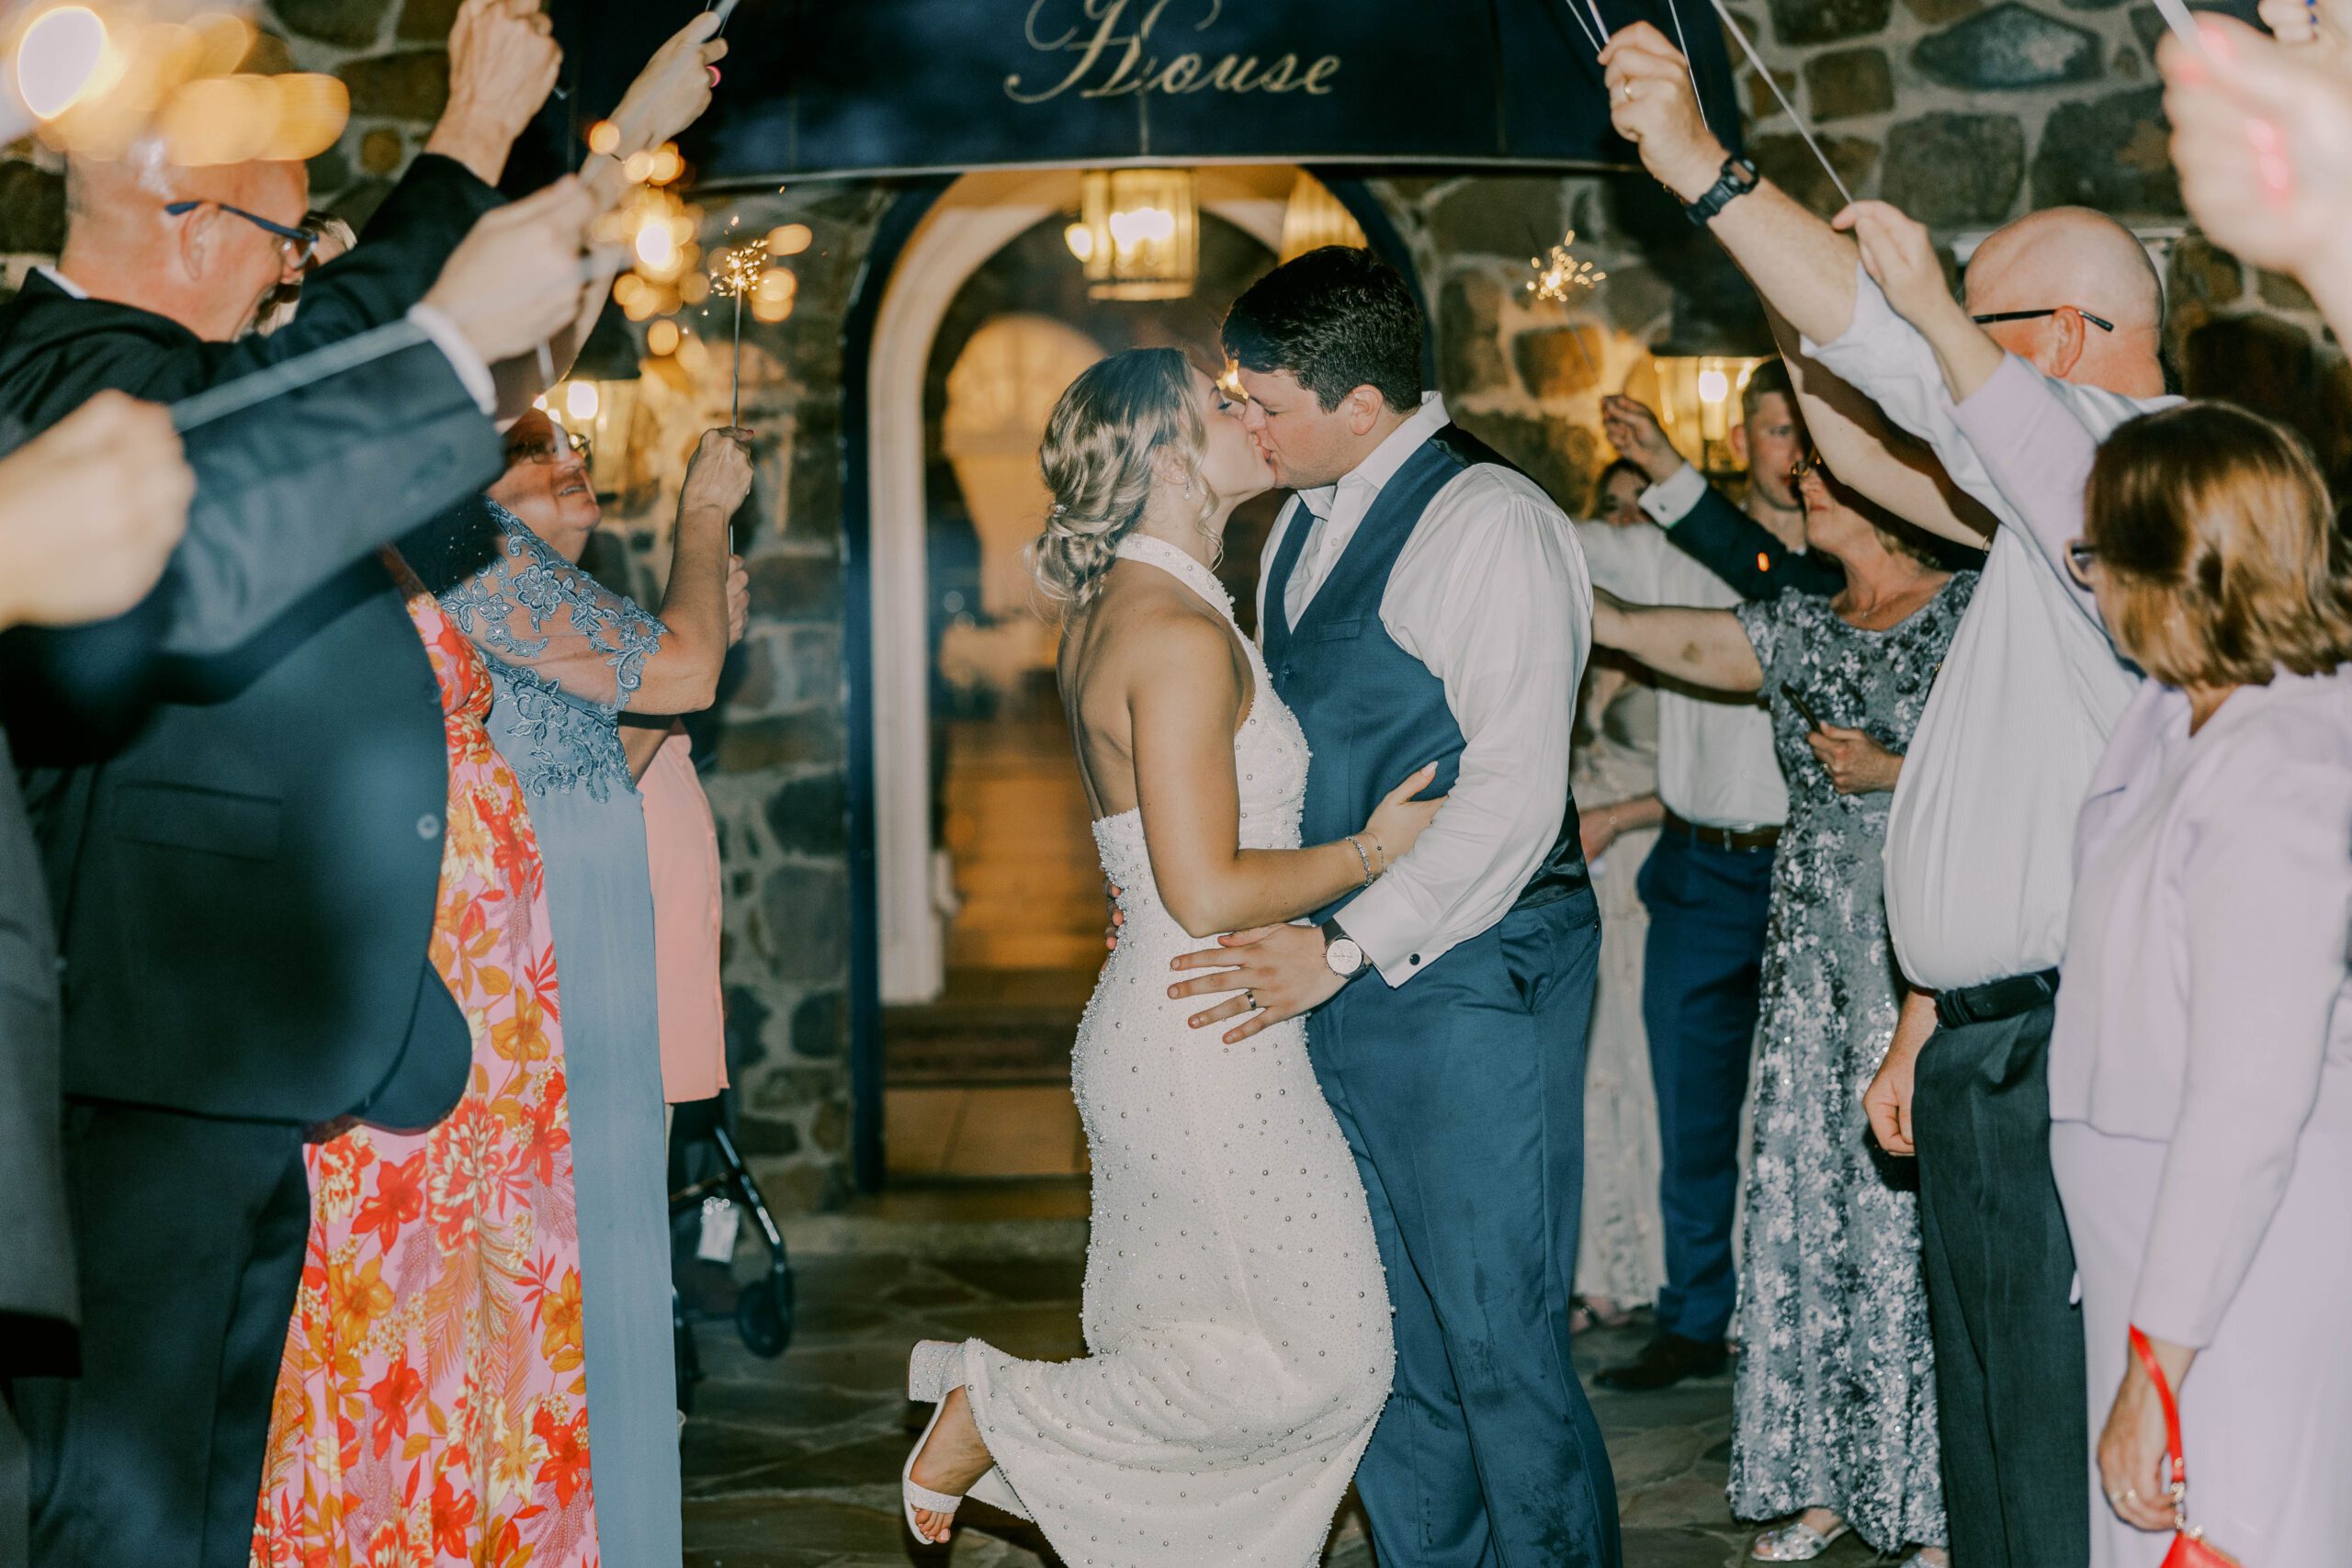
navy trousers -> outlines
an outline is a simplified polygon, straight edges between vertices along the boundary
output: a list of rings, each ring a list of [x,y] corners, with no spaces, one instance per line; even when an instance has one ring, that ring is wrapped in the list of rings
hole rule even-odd
[[[1669,832],[1659,837],[1636,884],[1649,914],[1643,1005],[1661,1134],[1661,1207],[1667,1281],[1656,1303],[1657,1329],[1705,1343],[1722,1340],[1728,1330],[1737,1294],[1732,1235],[1737,1194],[1739,1132],[1758,1010],[1758,988],[1769,908],[1772,850],[1735,851],[1702,845]]]
[[[1508,918],[1393,990],[1375,974],[1355,982],[1309,1019],[1310,1058],[1361,1169],[1396,1316],[1396,1372],[1392,1396],[1357,1475],[1382,1568],[1616,1568],[1621,1561],[1615,1486],[1601,1438],[1571,1360],[1568,1315],[1581,1204],[1586,1043],[1600,946],[1598,908],[1589,890]]]

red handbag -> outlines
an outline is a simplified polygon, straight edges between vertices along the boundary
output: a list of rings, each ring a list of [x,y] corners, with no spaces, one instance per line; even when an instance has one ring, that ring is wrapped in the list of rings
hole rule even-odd
[[[2173,1390],[2144,1334],[2135,1325],[2128,1328],[2131,1346],[2154,1387],[2161,1403],[2166,1425],[2169,1473],[2168,1494],[2173,1508],[2177,1531],[2173,1545],[2161,1568],[2244,1568],[2239,1560],[2209,1542],[2201,1529],[2188,1522],[2186,1505],[2188,1483],[2177,1406]]]

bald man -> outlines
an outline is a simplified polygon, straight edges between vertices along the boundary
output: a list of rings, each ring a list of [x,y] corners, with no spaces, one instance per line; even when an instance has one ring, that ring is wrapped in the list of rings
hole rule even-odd
[[[2073,1254],[2050,1169],[2046,1058],[2070,896],[2074,820],[2105,740],[2135,684],[2091,615],[2041,559],[2030,518],[2081,506],[2081,476],[2061,466],[1990,463],[1970,434],[2002,425],[1979,401],[2030,394],[2042,419],[2069,422],[2086,452],[2124,421],[2164,403],[2161,287],[2144,252],[2129,231],[2097,212],[2069,208],[2031,214],[1986,239],[1966,270],[1966,309],[2006,355],[2005,369],[1957,400],[1933,347],[1889,306],[1848,234],[1807,210],[1721,147],[1691,101],[1682,58],[1656,29],[1641,23],[1617,34],[1604,57],[1613,119],[1650,170],[1713,231],[1792,333],[1807,423],[1826,462],[1847,482],[1908,521],[1974,544],[1992,527],[1986,567],[1917,731],[1893,805],[1885,853],[1890,930],[1912,993],[1871,1100],[1883,1143],[1919,1157],[1921,1225],[1951,1553],[1962,1568],[2077,1563],[2087,1558],[2089,1509],[2083,1337],[2072,1301]]]

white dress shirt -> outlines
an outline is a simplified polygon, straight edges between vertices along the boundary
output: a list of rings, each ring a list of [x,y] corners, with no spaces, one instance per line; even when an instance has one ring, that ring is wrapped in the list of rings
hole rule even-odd
[[[1731,830],[1784,825],[1789,808],[1786,788],[1774,749],[1770,716],[1751,695],[1707,694],[1663,682],[1658,688],[1657,795],[1667,808],[1688,822]],[[1630,604],[1727,609],[1743,602],[1735,591],[1653,527],[1613,528],[1602,524],[1578,524],[1594,582]]]
[[[1433,497],[1397,558],[1381,600],[1380,618],[1386,634],[1442,682],[1449,708],[1465,740],[1457,779],[1439,814],[1408,852],[1341,910],[1340,920],[1390,986],[1400,986],[1444,953],[1500,922],[1556,840],[1565,816],[1575,698],[1589,648],[1590,585],[1575,534],[1558,507],[1533,482],[1509,469],[1484,464],[1464,470]],[[1337,484],[1298,493],[1278,519],[1263,548],[1259,592],[1260,625],[1265,625],[1265,582],[1290,526],[1310,528],[1281,608],[1294,626],[1351,540],[1380,491],[1418,447],[1449,422],[1441,399],[1430,393],[1414,414]]]
[[[485,415],[495,415],[496,393],[492,373],[478,351],[447,315],[420,302],[406,312],[408,318],[442,353],[473,400]],[[88,292],[72,279],[44,265],[34,269],[60,290],[77,299],[90,299]]]
[[[1891,307],[1858,264],[1856,314],[1838,341],[1804,351],[1874,401],[1892,422],[1927,441],[1954,481],[1999,519],[1979,585],[1954,637],[1913,739],[1894,795],[1884,852],[1889,926],[1903,970],[1915,984],[1941,991],[2056,966],[2064,952],[2076,814],[2109,734],[2137,685],[2091,614],[2041,558],[2022,512],[2070,502],[2079,514],[2082,492],[2010,495],[1996,481],[1959,422],[1934,351]],[[2177,400],[2141,400],[2051,380],[2052,406],[2098,441],[2131,417]]]
[[[2306,1124],[2352,1125],[2352,983],[2346,954],[2352,926],[2352,672],[2275,677],[2267,687],[2243,686],[2191,737],[2185,695],[2148,681],[2121,717],[2081,811],[2075,902],[2048,1072],[2052,1118],[2168,1145],[2131,1319],[2154,1337],[2197,1348],[2209,1343],[2246,1272],[2285,1190]]]

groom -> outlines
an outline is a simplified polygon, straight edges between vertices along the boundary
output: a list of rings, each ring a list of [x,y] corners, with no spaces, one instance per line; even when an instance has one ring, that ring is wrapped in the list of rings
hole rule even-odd
[[[1383,794],[1433,759],[1446,804],[1415,846],[1367,886],[1302,923],[1238,933],[1176,966],[1219,971],[1173,987],[1176,997],[1244,992],[1193,1018],[1202,1028],[1259,1010],[1226,1033],[1228,1042],[1306,1012],[1312,1064],[1361,1168],[1396,1313],[1396,1379],[1358,1476],[1383,1568],[1617,1568],[1620,1552],[1614,1480],[1571,1360],[1568,1313],[1581,1197],[1584,1055],[1600,930],[1568,789],[1570,716],[1589,640],[1590,587],[1573,529],[1543,490],[1449,421],[1440,398],[1421,391],[1421,311],[1401,276],[1363,251],[1331,246],[1279,266],[1235,302],[1223,333],[1249,400],[1243,419],[1292,498],[1268,541],[1260,580],[1260,639],[1277,692],[1300,719],[1312,750],[1302,834],[1312,844],[1356,834]]]

